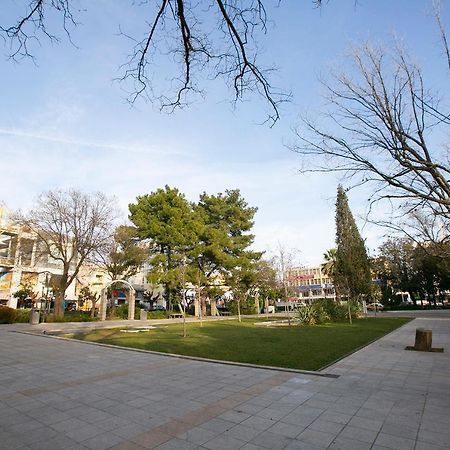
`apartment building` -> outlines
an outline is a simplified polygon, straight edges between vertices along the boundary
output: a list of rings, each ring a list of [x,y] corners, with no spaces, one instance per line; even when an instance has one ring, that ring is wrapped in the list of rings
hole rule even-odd
[[[9,226],[4,228],[0,228],[0,304],[15,308],[17,307],[17,300],[13,295],[21,286],[26,285],[31,286],[36,297],[38,299],[48,296],[49,288],[53,283],[62,273],[62,268],[61,263],[51,258],[42,251],[42,243],[31,233],[13,226]],[[72,299],[77,298],[75,294],[76,282],[69,286],[66,292],[67,298]]]
[[[301,300],[313,300],[319,298],[335,298],[334,286],[331,278],[324,273],[321,266],[316,266],[312,267],[295,267],[289,270],[288,275],[288,283],[295,296]]]

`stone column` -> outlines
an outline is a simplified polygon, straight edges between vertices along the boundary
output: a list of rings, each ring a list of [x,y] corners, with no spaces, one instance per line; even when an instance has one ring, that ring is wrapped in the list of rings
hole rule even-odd
[[[217,316],[218,314],[217,308],[217,304],[216,299],[212,299],[210,300],[211,308],[211,316]]]
[[[260,307],[259,296],[260,295],[256,294],[255,299],[255,306],[256,314],[260,314]]]
[[[131,290],[127,291],[128,305],[128,320],[134,320],[135,304],[135,293],[134,291],[130,289]]]
[[[100,304],[100,308],[99,306],[100,312],[100,319],[101,321],[105,321],[106,319],[106,313],[107,307],[106,303],[107,303],[106,293],[106,289],[102,289],[101,293]]]
[[[194,308],[195,312],[194,313],[195,317],[199,317],[200,315],[199,301],[197,297],[195,297],[194,302]]]

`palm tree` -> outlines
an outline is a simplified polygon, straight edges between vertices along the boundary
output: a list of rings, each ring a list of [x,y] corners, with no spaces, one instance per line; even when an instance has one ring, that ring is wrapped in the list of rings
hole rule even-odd
[[[328,250],[323,254],[323,255],[325,262],[321,265],[321,269],[324,274],[328,276],[332,279],[334,279],[337,250],[336,248],[332,248]]]

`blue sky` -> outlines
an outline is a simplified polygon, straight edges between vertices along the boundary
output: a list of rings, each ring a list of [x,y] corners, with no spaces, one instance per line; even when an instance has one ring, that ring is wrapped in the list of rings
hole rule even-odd
[[[124,0],[103,0],[94,2],[78,2],[84,10],[75,15],[80,23],[71,33],[76,47],[65,40],[58,23],[50,19],[49,26],[55,27],[62,41],[59,45],[44,40],[32,49],[37,64],[29,60],[14,63],[7,59],[8,46],[2,47],[1,72],[0,147],[2,175],[0,179],[0,199],[11,209],[27,209],[39,193],[47,189],[74,187],[86,191],[100,191],[116,197],[125,217],[128,205],[139,195],[143,195],[167,184],[179,188],[192,201],[202,192],[215,193],[238,187],[249,204],[259,208],[255,221],[255,248],[274,251],[279,243],[286,247],[299,250],[298,262],[304,264],[320,263],[325,250],[334,245],[334,202],[338,179],[333,175],[300,175],[297,170],[301,165],[298,155],[289,151],[284,144],[293,140],[292,130],[301,114],[313,114],[324,107],[318,77],[326,77],[330,67],[343,67],[345,57],[351,46],[366,40],[378,44],[391,45],[393,37],[404,44],[424,68],[433,88],[445,88],[448,81],[436,26],[433,22],[431,1],[420,0],[376,1],[332,0],[319,10],[308,0],[284,0],[279,8],[268,7],[276,1],[267,0],[269,20],[268,35],[261,40],[262,63],[279,67],[273,83],[293,93],[293,100],[281,108],[282,118],[273,128],[259,124],[265,117],[265,104],[255,96],[249,96],[234,109],[228,100],[229,93],[221,81],[205,80],[206,96],[198,99],[188,108],[171,114],[161,113],[151,104],[139,101],[132,108],[126,101],[127,86],[113,81],[120,73],[119,68],[130,49],[130,42],[118,35],[119,23],[125,31],[139,34],[144,24],[142,20],[148,6],[136,7]],[[348,193],[354,216],[364,217],[367,193],[360,190]],[[359,219],[359,225],[371,251],[375,248],[383,232]],[[4,26],[24,2],[5,0],[0,24]],[[156,78],[166,79],[165,67],[158,67]],[[444,9],[444,21],[448,21],[449,11]]]

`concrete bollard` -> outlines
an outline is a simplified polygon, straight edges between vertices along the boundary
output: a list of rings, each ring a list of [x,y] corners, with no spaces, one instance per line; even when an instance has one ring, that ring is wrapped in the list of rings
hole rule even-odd
[[[140,320],[142,321],[146,321],[147,319],[147,311],[143,310],[145,309],[140,309]]]

